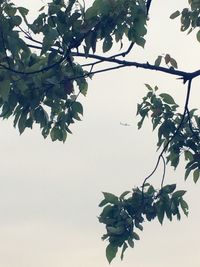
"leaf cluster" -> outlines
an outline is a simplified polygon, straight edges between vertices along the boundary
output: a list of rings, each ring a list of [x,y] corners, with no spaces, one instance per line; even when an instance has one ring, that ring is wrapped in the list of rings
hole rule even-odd
[[[102,239],[108,241],[109,243],[106,249],[106,256],[109,263],[113,260],[120,248],[121,248],[121,259],[123,259],[125,251],[129,246],[133,248],[135,241],[140,239],[137,230],[143,231],[143,223],[146,221],[151,221],[156,218],[162,224],[165,216],[171,221],[174,215],[180,221],[180,208],[182,209],[185,215],[188,215],[188,206],[183,197],[186,191],[182,190],[175,191],[176,187],[176,184],[167,185],[157,191],[151,184],[146,184],[141,188],[135,188],[131,191],[125,191],[119,198],[113,194],[105,192],[103,194],[104,198],[99,205],[103,210],[99,217],[99,222],[105,224],[106,230],[106,234],[103,235]]]
[[[198,0],[188,0],[189,7],[185,8],[181,11],[178,10],[171,14],[170,18],[173,19],[174,19],[180,16],[181,26],[181,31],[188,31],[188,34],[192,32],[193,30],[197,28],[198,30],[197,34],[196,35],[198,41],[200,42],[200,29],[199,31],[200,23],[200,1]]]
[[[83,115],[83,107],[77,100],[79,94],[86,95],[88,86],[86,78],[91,76],[89,72],[76,62],[72,52],[80,49],[85,52],[83,54],[86,59],[89,52],[95,53],[98,41],[102,44],[102,51],[105,53],[111,49],[114,41],[119,42],[123,45],[122,41],[124,37],[140,46],[144,46],[145,41],[147,13],[145,1],[137,0],[133,1],[129,0],[95,0],[92,6],[87,9],[76,0],[67,1],[59,0],[54,0],[44,6],[40,9],[37,17],[31,24],[28,20],[28,16],[29,10],[23,7],[16,7],[11,1],[4,1],[0,2],[0,116],[4,119],[14,116],[14,126],[19,128],[20,135],[27,128],[32,128],[35,123],[40,125],[42,135],[46,138],[49,134],[53,141],[57,140],[65,142],[68,133],[71,133],[70,126],[76,120],[80,120],[80,115]],[[38,41],[37,36],[41,37],[43,41]]]
[[[190,173],[193,172],[193,179],[196,183],[200,174],[200,147],[199,143],[200,137],[200,117],[196,114],[196,110],[187,111],[185,115],[183,121],[183,114],[178,112],[178,106],[171,95],[165,93],[157,94],[158,87],[152,88],[150,85],[146,84],[148,91],[147,95],[143,99],[142,103],[138,104],[137,115],[141,117],[141,119],[138,123],[139,130],[142,126],[144,121],[146,117],[151,117],[151,121],[153,126],[153,130],[157,129],[158,136],[158,140],[157,145],[158,149],[162,147],[165,151],[168,162],[175,168],[177,167],[180,161],[181,155],[183,155],[186,162],[185,169],[185,179],[187,179]],[[177,131],[178,127],[180,129]]]

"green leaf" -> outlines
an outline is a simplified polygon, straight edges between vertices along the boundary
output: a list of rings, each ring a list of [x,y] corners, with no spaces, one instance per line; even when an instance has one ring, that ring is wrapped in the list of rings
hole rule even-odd
[[[20,13],[23,17],[27,15],[29,11],[29,10],[23,7],[19,7],[17,8]]]
[[[144,48],[146,41],[143,37],[139,37],[135,39],[136,44],[142,47],[143,48]]]
[[[195,183],[198,181],[200,174],[200,170],[198,169],[196,169],[193,173],[193,179]]]
[[[187,202],[181,198],[180,200],[180,204],[183,211],[186,216],[188,216],[188,210],[189,208]]]
[[[100,202],[99,207],[101,207],[105,206],[108,202],[106,199],[104,199]]]
[[[44,10],[45,6],[42,6],[38,11],[40,12]]]
[[[131,248],[135,247],[134,246],[134,242],[132,238],[130,236],[128,239],[128,243]]]
[[[81,103],[79,102],[74,102],[73,104],[73,108],[74,112],[81,113],[79,114],[83,115],[83,107]]]
[[[106,38],[105,39],[103,43],[103,51],[104,53],[110,50],[112,46],[113,43],[112,38],[113,37],[109,36]]]
[[[88,88],[88,84],[85,80],[84,82],[81,82],[79,86],[79,89],[82,95],[86,96],[87,94]]]
[[[200,41],[200,30],[199,30],[196,35],[196,37],[199,43]]]
[[[3,100],[6,101],[8,100],[8,98],[10,90],[10,80],[6,79],[4,79],[4,80],[0,82],[0,98],[1,96]]]
[[[170,19],[174,19],[180,15],[180,11],[176,10],[178,11],[176,11],[170,15]]]
[[[119,198],[122,199],[124,199],[125,196],[131,192],[132,191],[126,191],[122,193]]]
[[[105,207],[104,208],[101,214],[100,213],[100,218],[103,219],[107,217],[110,217],[112,212],[113,212],[113,206],[109,205],[108,205]]]
[[[146,86],[148,90],[153,91],[153,89],[149,84],[145,84],[145,86]]]
[[[182,197],[186,192],[185,190],[179,190],[175,192],[174,192],[172,196],[173,199]]]
[[[170,58],[170,63],[173,68],[177,69],[178,67],[178,65],[175,59],[174,58]]]
[[[158,56],[156,60],[155,61],[154,65],[156,66],[160,66],[162,60],[162,56]]]
[[[107,202],[113,204],[118,204],[119,200],[118,202],[118,197],[111,193],[103,192],[104,197]]]
[[[21,135],[24,131],[26,127],[27,113],[28,112],[23,111],[25,112],[22,112],[18,122],[18,128]]]
[[[164,208],[162,203],[160,202],[158,202],[156,206],[157,216],[160,223],[161,225],[163,223],[164,215]]]
[[[119,248],[115,245],[111,243],[106,247],[106,257],[109,263],[111,263],[111,262],[115,257],[117,253],[118,249]]]
[[[173,105],[171,104],[176,104],[173,98],[171,98],[173,97],[168,94],[164,93],[163,93],[161,94],[160,95],[160,96],[163,100],[165,103],[169,104]]]
[[[169,54],[166,54],[165,57],[165,63],[168,64],[169,63],[171,58]]]
[[[185,160],[191,160],[189,161],[193,160],[193,155],[190,151],[186,150],[187,151],[184,151]]]
[[[57,127],[53,127],[50,133],[50,134],[52,141],[56,141],[57,140],[62,141],[63,139],[63,137],[62,130]]]
[[[107,230],[109,234],[120,235],[124,232],[125,228],[122,226],[115,227],[109,226],[108,225]]]
[[[140,239],[139,235],[135,232],[132,233],[134,239],[136,240],[140,240]]]
[[[124,256],[124,253],[125,251],[128,247],[129,246],[125,243],[127,242],[125,242],[122,248],[121,256],[121,260],[123,260]]]
[[[20,16],[14,16],[13,18],[12,16],[12,21],[15,26],[19,26],[22,22],[22,20]]]
[[[167,185],[162,188],[161,191],[162,192],[169,194],[173,192],[176,188],[176,184],[170,184],[172,185]]]
[[[186,170],[184,179],[187,180],[188,177],[191,171],[191,169],[189,168],[187,169]]]

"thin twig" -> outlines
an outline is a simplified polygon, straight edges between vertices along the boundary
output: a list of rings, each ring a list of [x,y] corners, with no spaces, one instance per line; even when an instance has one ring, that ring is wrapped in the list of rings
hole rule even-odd
[[[161,182],[161,189],[163,186],[166,172],[166,162],[164,157],[162,154],[161,158],[162,156],[163,164],[163,174]]]
[[[195,137],[198,141],[200,139],[198,134],[196,134],[198,133],[194,131],[191,119],[190,113],[188,108],[187,108],[188,122],[189,128],[193,136],[195,136]]]
[[[187,92],[185,103],[183,114],[181,119],[180,123],[176,129],[174,133],[165,145],[162,150],[158,157],[156,164],[153,170],[144,180],[142,186],[142,196],[144,196],[144,187],[146,183],[146,182],[156,171],[159,165],[161,158],[163,158],[163,155],[167,149],[170,144],[174,139],[179,132],[181,128],[182,127],[187,113],[190,96],[191,88],[192,79],[191,79],[188,81]],[[162,186],[162,183],[161,184]]]

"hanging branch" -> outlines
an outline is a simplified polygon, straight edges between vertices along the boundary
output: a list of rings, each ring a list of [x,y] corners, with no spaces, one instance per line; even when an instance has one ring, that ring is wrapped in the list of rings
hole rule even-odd
[[[183,125],[188,111],[188,106],[190,97],[191,89],[192,80],[191,78],[188,82],[187,88],[187,92],[185,102],[184,109],[181,120],[179,124],[174,133],[168,141],[164,146],[161,152],[158,157],[156,164],[153,170],[144,180],[142,186],[142,193],[144,196],[144,188],[147,181],[150,177],[152,177],[155,172],[156,172],[159,165],[161,159],[165,160],[164,159],[163,154],[165,153],[171,143],[175,138],[179,132]],[[162,188],[164,180],[165,172],[165,162],[164,165],[164,171],[162,180],[161,185]]]

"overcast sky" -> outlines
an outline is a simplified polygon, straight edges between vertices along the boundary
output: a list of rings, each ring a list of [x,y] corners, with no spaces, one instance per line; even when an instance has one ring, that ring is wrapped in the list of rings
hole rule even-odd
[[[146,92],[144,83],[158,85],[162,92],[168,92],[173,95],[177,102],[182,106],[186,90],[180,81],[168,75],[128,68],[110,73],[99,74],[90,81],[88,94],[84,102],[84,116],[82,122],[78,122],[73,127],[73,135],[69,136],[65,144],[59,143],[53,143],[48,139],[44,141],[37,127],[32,130],[27,130],[21,137],[10,121],[2,121],[0,125],[0,145],[1,151],[0,176],[0,267],[104,267],[108,266],[105,256],[106,242],[101,242],[101,236],[104,232],[104,227],[98,223],[97,217],[100,212],[98,205],[102,197],[101,191],[107,191],[119,194],[141,184],[143,179],[153,168],[157,158],[155,143],[155,136],[152,132],[150,123],[146,123],[144,129],[138,132],[136,125],[136,105]],[[184,171],[182,166],[175,172],[169,167],[167,171],[167,182],[171,183],[178,182],[180,189],[188,188],[188,193],[186,198],[190,206],[190,214],[188,218],[182,218],[181,222],[165,222],[162,227],[156,222],[146,223],[135,248],[127,250],[124,261],[117,259],[112,262],[112,267],[196,267],[200,267],[199,246],[200,240],[199,229],[200,221],[199,198],[200,188],[191,181],[183,183]],[[166,52],[177,59],[180,68],[186,70],[194,70],[199,68],[199,56],[200,46],[195,39],[195,35],[188,36],[184,33],[180,33],[178,21],[170,21],[169,16],[172,12],[187,5],[187,1],[180,0],[153,1],[150,13],[149,31],[145,50],[136,47],[130,57],[135,60],[154,62],[156,56]],[[31,8],[32,14],[36,13],[42,4],[41,0],[15,0],[15,4]],[[194,83],[191,107],[199,107],[199,78]],[[157,184],[161,180],[159,171],[152,179]],[[130,127],[121,127],[120,122],[131,123]]]

